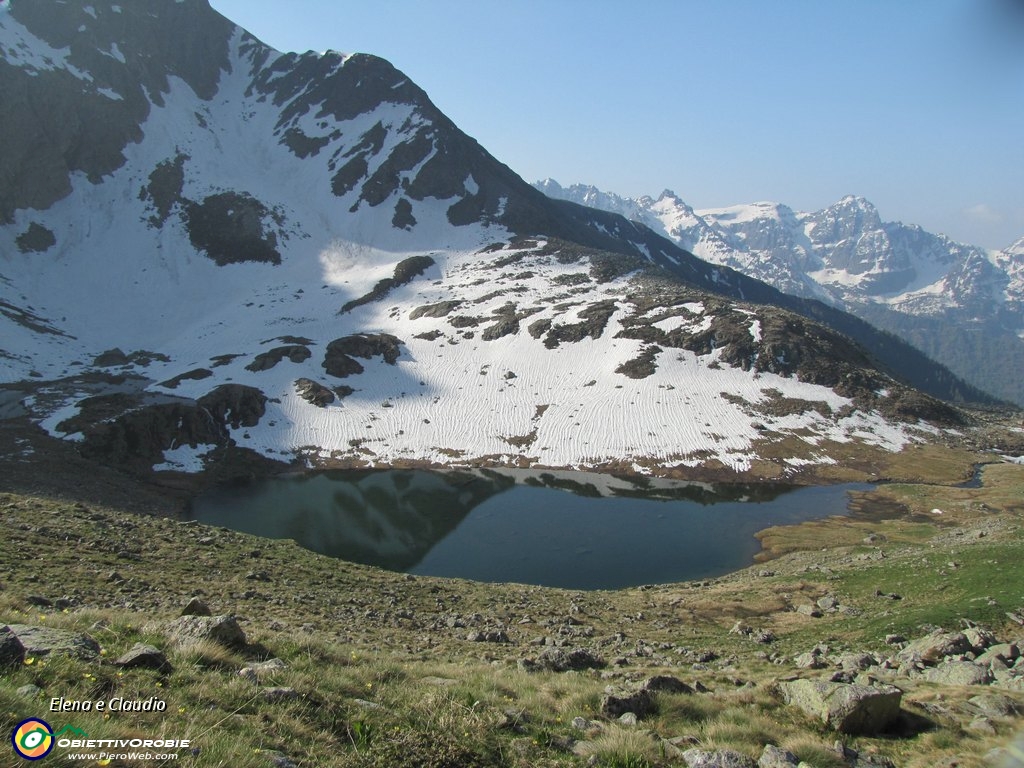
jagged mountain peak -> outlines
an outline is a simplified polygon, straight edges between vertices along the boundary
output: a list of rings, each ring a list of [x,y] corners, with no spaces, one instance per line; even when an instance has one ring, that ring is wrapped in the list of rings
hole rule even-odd
[[[1003,253],[1016,256],[1024,255],[1024,237],[1022,237],[1001,252]]]
[[[849,195],[818,211],[799,213],[782,204],[766,202],[694,211],[681,201],[666,205],[645,197],[632,201],[640,209],[634,216],[707,260],[734,268],[794,295],[817,298],[844,308],[906,338],[940,358],[967,379],[1006,398],[1024,404],[1024,386],[1016,372],[1024,362],[1024,238],[1003,251],[996,252],[955,242],[943,235],[931,233],[917,225],[883,221],[875,205],[862,196]],[[980,345],[992,352],[978,353]]]

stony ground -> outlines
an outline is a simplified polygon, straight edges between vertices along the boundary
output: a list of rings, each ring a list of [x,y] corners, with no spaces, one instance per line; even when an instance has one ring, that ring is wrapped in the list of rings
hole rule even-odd
[[[269,541],[138,511],[172,513],[181,498],[88,468],[30,488],[15,485],[28,471],[7,474],[0,497],[0,625],[12,625],[25,650],[0,672],[0,724],[8,731],[27,716],[47,717],[49,700],[161,699],[164,712],[51,714],[54,729],[68,724],[105,738],[191,735],[195,743],[175,764],[203,766],[656,766],[773,765],[977,768],[995,764],[1024,722],[1024,587],[1024,466],[987,465],[976,489],[934,483],[968,475],[971,456],[925,451],[877,468],[889,476],[908,477],[914,465],[926,483],[889,484],[856,499],[850,516],[763,532],[767,561],[721,579],[607,592],[580,592],[413,577],[330,560],[283,541]],[[238,633],[186,635],[172,624],[193,597],[217,616],[235,616]],[[81,657],[48,652],[28,628],[50,628],[90,637],[101,650]],[[164,663],[115,664],[140,642],[164,656]],[[849,711],[837,711],[789,683],[810,680],[825,699],[856,700]],[[878,696],[891,685],[900,691],[895,710]],[[48,760],[59,766],[69,751],[58,748]],[[108,765],[153,764],[114,757]]]

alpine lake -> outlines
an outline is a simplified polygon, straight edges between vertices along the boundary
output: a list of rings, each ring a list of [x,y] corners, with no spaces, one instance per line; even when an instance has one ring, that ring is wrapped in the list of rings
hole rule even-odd
[[[754,534],[765,528],[847,513],[848,491],[871,489],[867,484],[808,486],[689,482],[564,471],[470,469],[446,471],[389,469],[324,471],[221,486],[194,499],[189,515],[198,521],[265,537],[292,539],[305,548],[339,559],[420,575],[451,577],[487,582],[510,582],[585,590],[610,589],[712,578],[750,565],[761,547]]]

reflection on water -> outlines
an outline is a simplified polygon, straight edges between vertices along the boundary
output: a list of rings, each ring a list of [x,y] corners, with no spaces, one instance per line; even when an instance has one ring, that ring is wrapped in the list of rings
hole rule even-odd
[[[847,490],[871,487],[862,485],[799,488],[778,484],[726,484],[692,483],[580,473],[476,470],[433,472],[418,470],[362,470],[327,472],[227,486],[200,496],[193,503],[192,516],[201,521],[271,538],[290,538],[306,548],[337,558],[411,573],[589,589],[672,582],[719,575],[748,565],[760,547],[753,534],[762,529],[846,512]]]

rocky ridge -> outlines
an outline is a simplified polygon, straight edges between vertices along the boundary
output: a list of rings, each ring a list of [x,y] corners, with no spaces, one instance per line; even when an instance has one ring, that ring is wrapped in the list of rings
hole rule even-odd
[[[1019,338],[1024,325],[1024,290],[1020,242],[997,252],[955,242],[914,225],[883,221],[877,209],[865,198],[849,196],[817,212],[797,212],[783,204],[764,203],[696,211],[669,189],[656,198],[625,199],[581,184],[565,188],[550,179],[534,185],[553,197],[613,211],[644,224],[710,262],[728,266],[793,295],[822,300],[845,309],[909,341],[975,385],[1021,404],[1024,396],[1006,358],[1019,362],[1024,352]]]

